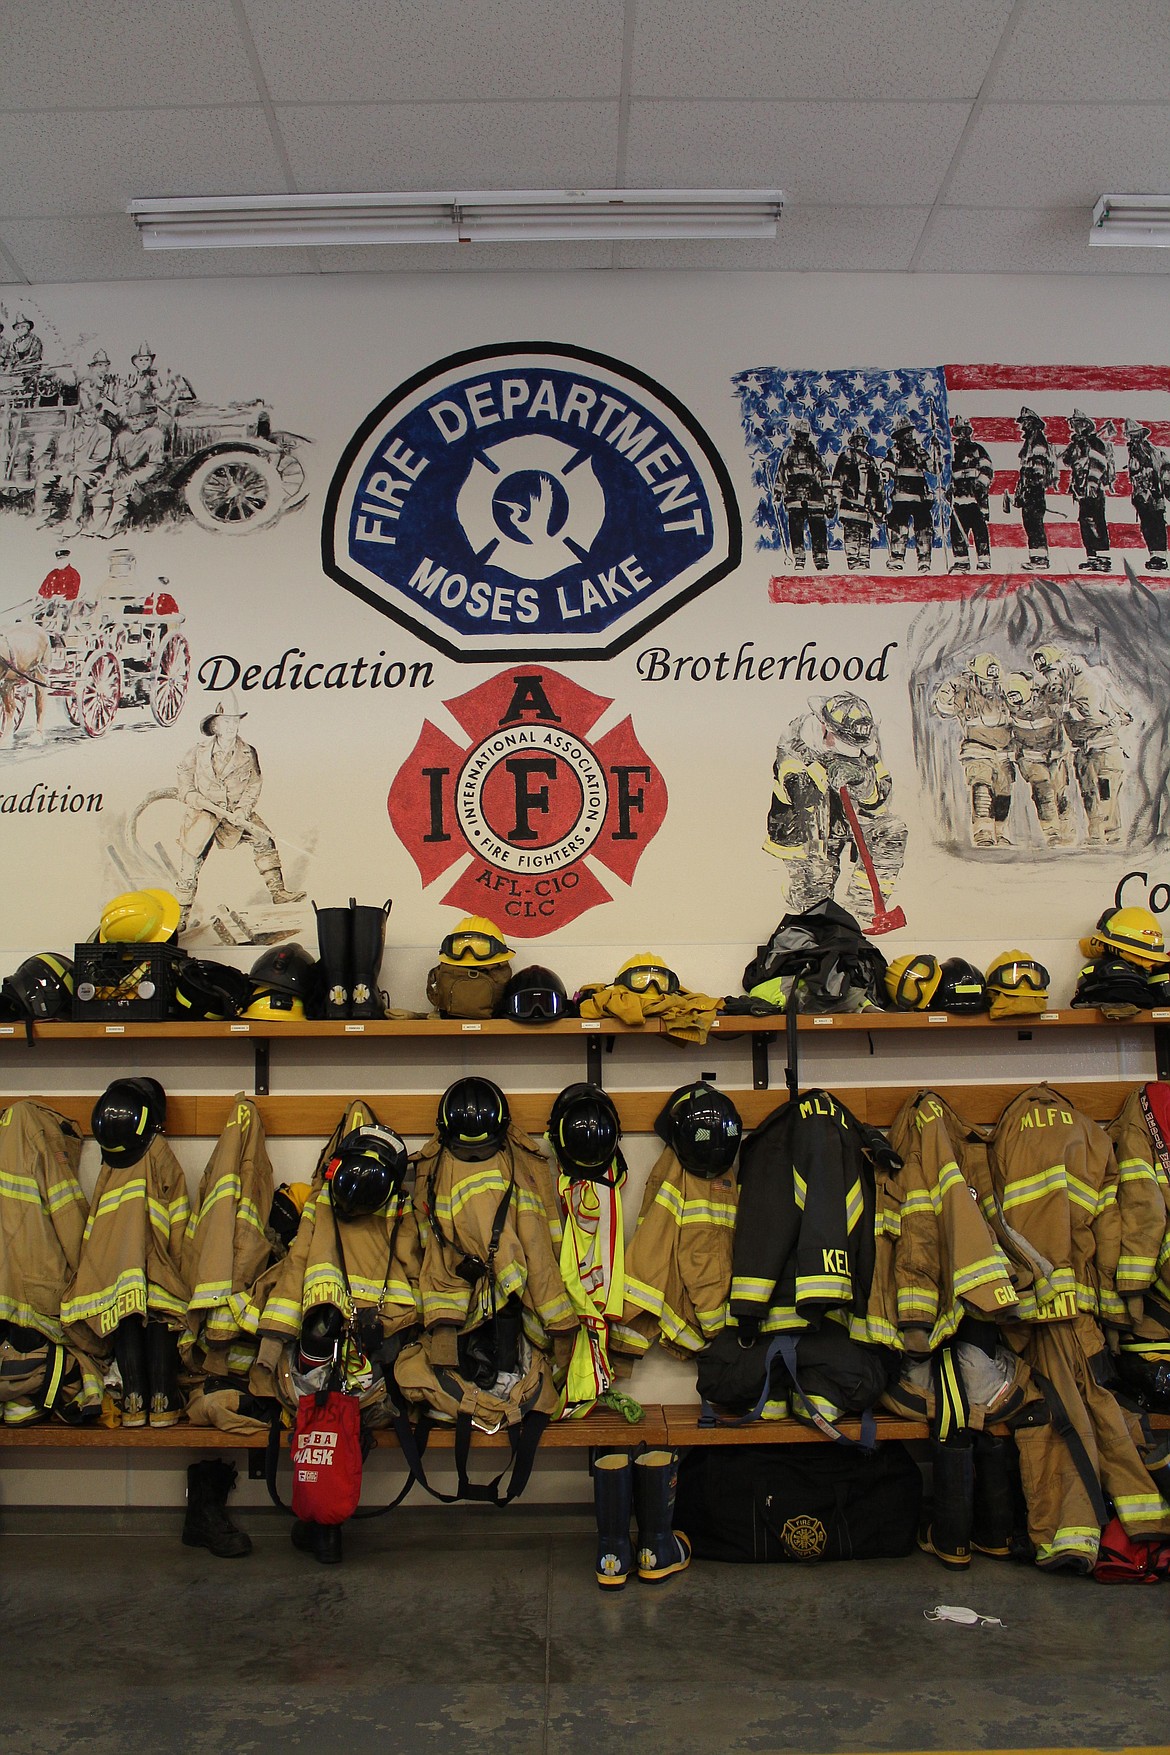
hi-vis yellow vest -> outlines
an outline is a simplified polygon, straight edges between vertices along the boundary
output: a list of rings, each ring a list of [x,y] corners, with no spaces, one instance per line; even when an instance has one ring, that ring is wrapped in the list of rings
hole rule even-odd
[[[569,1300],[580,1322],[557,1418],[571,1418],[586,1415],[614,1381],[608,1350],[608,1318],[621,1315],[625,1299],[623,1222],[619,1180],[613,1185],[586,1180],[573,1180],[561,1174],[557,1184],[566,1215],[559,1265]]]

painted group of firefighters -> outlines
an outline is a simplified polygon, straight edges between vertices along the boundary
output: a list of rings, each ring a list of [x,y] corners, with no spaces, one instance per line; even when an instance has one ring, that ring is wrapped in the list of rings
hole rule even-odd
[[[1046,847],[1067,848],[1082,842],[1082,830],[1074,805],[1074,785],[1083,811],[1083,845],[1117,845],[1122,839],[1121,792],[1127,766],[1120,736],[1133,717],[1114,691],[1112,678],[1104,668],[1047,643],[1036,648],[1031,657],[1032,673],[1004,670],[995,654],[981,652],[960,674],[941,683],[933,693],[933,711],[958,723],[961,737],[958,753],[968,795],[972,842],[977,847],[1009,846],[1008,825],[1017,775],[1026,786]]]
[[[35,359],[15,357],[12,350],[0,357],[0,387],[13,408],[61,402],[70,410],[66,419],[17,428],[7,472],[14,486],[33,488],[33,510],[42,528],[51,528],[59,537],[73,537],[83,532],[108,538],[123,529],[138,498],[162,471],[166,456],[166,424],[196,399],[191,383],[182,373],[158,371],[155,352],[146,341],[139,345],[124,376],[115,372],[105,349],[97,349],[82,372],[60,367],[45,373],[38,339]]]
[[[909,416],[901,413],[892,423],[888,448],[881,458],[874,454],[866,427],[856,426],[830,468],[818,450],[809,421],[797,418],[777,466],[771,492],[777,524],[796,568],[804,569],[810,548],[817,571],[829,568],[828,523],[838,519],[848,571],[869,570],[875,534],[885,530],[888,570],[903,571],[912,531],[918,572],[930,572],[938,531],[945,528],[951,572],[970,572],[972,549],[977,571],[991,569],[990,501],[994,474],[992,458],[965,415],[952,416],[950,482],[943,486],[943,449],[935,440],[928,451]],[[1126,444],[1130,494],[1152,571],[1167,570],[1167,502],[1170,497],[1170,456],[1151,441],[1151,429],[1134,420],[1098,423],[1077,408],[1069,419],[1069,444],[1055,451],[1043,416],[1025,405],[1016,420],[1021,439],[1015,485],[1004,492],[1004,511],[1019,511],[1028,552],[1025,570],[1049,571],[1048,500],[1066,470],[1085,554],[1078,570],[1108,573],[1112,565],[1105,498],[1117,488],[1114,442]]]

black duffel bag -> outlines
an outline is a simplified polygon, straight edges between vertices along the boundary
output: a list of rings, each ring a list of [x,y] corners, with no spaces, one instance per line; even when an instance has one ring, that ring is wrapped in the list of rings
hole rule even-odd
[[[697,1558],[731,1562],[803,1562],[904,1557],[915,1548],[922,1495],[922,1476],[901,1441],[888,1441],[871,1452],[824,1443],[695,1447],[681,1459],[674,1526],[687,1534]]]

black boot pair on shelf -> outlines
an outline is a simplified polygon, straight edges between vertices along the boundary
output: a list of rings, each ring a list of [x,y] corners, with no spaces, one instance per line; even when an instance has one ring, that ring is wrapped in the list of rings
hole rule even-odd
[[[602,1590],[622,1589],[636,1560],[638,1578],[653,1584],[687,1568],[692,1553],[688,1538],[672,1528],[677,1476],[677,1457],[669,1450],[649,1450],[633,1459],[623,1452],[597,1457],[593,1466],[595,1505],[598,1536],[596,1579]],[[631,1510],[636,1514],[637,1532],[636,1556],[630,1538]]]
[[[165,1324],[136,1316],[122,1319],[114,1332],[114,1354],[122,1380],[122,1424],[130,1429],[148,1424],[153,1428],[171,1427],[179,1421],[183,1405],[178,1383],[179,1366],[176,1333]]]
[[[918,1545],[953,1571],[968,1569],[973,1551],[995,1559],[1011,1559],[1016,1507],[1012,1471],[1013,1446],[1005,1439],[985,1432],[967,1433],[957,1440],[932,1443],[933,1505],[930,1522]]]
[[[348,908],[314,908],[316,914],[320,963],[325,985],[325,1015],[326,1020],[383,1018],[389,998],[379,989],[380,967],[384,952],[386,923],[392,904],[388,899],[382,907],[360,906],[351,898]]]

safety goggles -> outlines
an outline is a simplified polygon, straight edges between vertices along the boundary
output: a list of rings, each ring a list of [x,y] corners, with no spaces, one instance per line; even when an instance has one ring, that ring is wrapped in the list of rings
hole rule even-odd
[[[507,1003],[506,1016],[517,1022],[541,1022],[554,1021],[566,1016],[566,999],[552,988],[517,993],[510,996]]]
[[[1029,960],[1009,962],[993,968],[988,977],[988,985],[1008,993],[1026,989],[1037,994],[1046,993],[1050,984],[1050,976],[1046,968],[1037,962]]]
[[[911,1009],[921,1009],[928,1004],[939,984],[939,971],[937,962],[933,959],[922,959],[909,965],[900,974],[895,985],[893,996],[895,1006]]]
[[[455,933],[443,939],[440,949],[442,955],[456,962],[469,961],[482,962],[493,956],[510,955],[512,950],[501,940],[491,935],[479,933]]]
[[[661,995],[676,994],[682,990],[677,974],[663,965],[647,964],[623,971],[615,976],[614,985],[621,986],[632,992],[641,993],[654,989]]]

